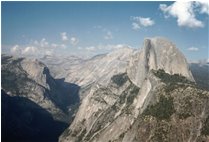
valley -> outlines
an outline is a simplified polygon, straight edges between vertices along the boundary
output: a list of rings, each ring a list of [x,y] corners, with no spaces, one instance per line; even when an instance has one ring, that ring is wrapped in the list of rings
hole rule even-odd
[[[71,56],[63,58],[56,56],[46,56],[36,59],[31,59],[23,57],[17,57],[6,55],[2,55],[1,59],[2,87],[2,110],[3,122],[2,133],[4,141],[18,140],[51,142],[55,141],[64,142],[126,142],[149,141],[164,141],[175,142],[177,136],[179,141],[208,141],[208,111],[209,91],[207,82],[209,82],[208,75],[208,65],[189,64],[184,56],[175,45],[175,44],[165,38],[159,37],[153,38],[146,38],[141,49],[133,49],[125,47],[106,54],[98,55],[88,59],[83,59],[75,56]]]

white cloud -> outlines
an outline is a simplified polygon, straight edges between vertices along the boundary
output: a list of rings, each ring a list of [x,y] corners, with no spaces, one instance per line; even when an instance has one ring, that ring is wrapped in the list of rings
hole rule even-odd
[[[80,50],[84,49],[83,48],[79,46],[78,49]]]
[[[154,25],[154,21],[149,18],[147,18],[139,17],[139,21],[141,25],[145,27]]]
[[[116,49],[124,48],[125,47],[130,47],[127,45],[123,44],[119,44],[111,45],[113,44],[110,44],[106,45],[98,45],[96,48],[96,49],[101,50],[105,50],[110,51]]]
[[[33,42],[35,46],[44,48],[49,46],[49,44],[44,37],[43,39],[42,37],[41,41],[38,41],[36,40]]]
[[[195,3],[198,7],[199,5],[200,11],[200,13],[203,14],[204,14],[204,13],[209,15],[209,2],[203,1],[196,1]]]
[[[66,45],[65,44],[62,44],[58,46],[62,48],[65,49],[66,49]]]
[[[21,53],[21,49],[20,49],[19,45],[16,45],[10,49],[10,52],[13,54],[20,54]]]
[[[134,16],[132,16],[131,19],[133,21],[132,24],[132,29],[134,30],[138,30],[142,27],[146,27],[153,26],[155,24],[154,20],[153,20],[149,17],[144,18],[146,17]]]
[[[56,48],[60,46],[57,44],[53,43],[50,45],[54,48]]]
[[[20,45],[22,46],[17,45],[8,48],[11,54],[19,55],[24,56],[29,56],[40,57],[44,55],[51,55],[55,53],[60,53],[65,52],[64,50],[66,49],[69,44],[75,45],[77,45],[79,41],[76,37],[72,37],[69,39],[69,43],[68,42],[58,43],[51,43],[46,40],[46,38],[42,38],[41,40],[33,40],[29,42],[31,43],[24,45]],[[65,32],[63,35],[64,36],[66,36]]]
[[[67,33],[65,32],[63,32],[60,34],[63,41],[67,41],[68,40]]]
[[[51,55],[49,56],[53,55],[54,51],[53,53],[53,50],[46,50],[45,53],[45,55]]]
[[[193,51],[198,51],[200,49],[195,47],[191,47],[186,50]]]
[[[111,31],[107,31],[105,36],[103,37],[108,40],[110,39],[113,39],[113,36]]]
[[[33,46],[29,46],[27,47],[22,50],[22,54],[36,54],[38,51],[39,50],[35,47]]]
[[[71,37],[70,39],[70,43],[74,46],[75,46],[79,43],[79,39],[75,37]]]
[[[95,46],[92,46],[84,48],[88,51],[92,51],[96,50],[96,47]]]
[[[112,49],[118,49],[126,47],[129,47],[126,45],[122,44],[118,44],[114,46],[113,45]]]
[[[139,30],[140,29],[140,25],[137,23],[133,22],[132,25],[132,29],[135,30]]]
[[[204,26],[203,22],[197,19],[194,11],[195,5],[195,3],[191,1],[190,2],[186,2],[178,1],[176,2],[175,2],[169,6],[168,6],[165,4],[160,4],[159,8],[164,13],[166,18],[170,16],[177,18],[177,20],[178,26],[182,26],[192,28],[204,27]],[[203,7],[203,11],[205,11],[204,9]]]
[[[40,46],[43,47],[49,46],[48,45],[48,43],[44,37],[40,42]]]
[[[39,43],[36,39],[33,43],[36,45],[39,45]]]

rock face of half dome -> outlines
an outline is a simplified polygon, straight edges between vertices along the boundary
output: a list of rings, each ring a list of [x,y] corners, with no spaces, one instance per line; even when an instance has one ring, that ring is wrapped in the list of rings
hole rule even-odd
[[[162,69],[167,73],[171,74],[171,75],[175,74],[179,74],[186,77],[188,79],[192,81],[194,81],[193,77],[190,70],[189,71],[189,66],[184,56],[176,47],[173,43],[164,38],[161,38],[158,37],[154,38],[148,38],[144,40],[144,43],[143,47],[140,52],[133,56],[130,62],[130,66],[128,72],[128,74],[131,79],[137,86],[141,86],[143,81],[150,70],[155,70]]]

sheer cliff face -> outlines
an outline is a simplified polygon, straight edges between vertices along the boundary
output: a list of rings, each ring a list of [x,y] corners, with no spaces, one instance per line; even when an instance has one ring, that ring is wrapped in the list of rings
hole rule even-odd
[[[127,65],[124,73],[113,75],[107,85],[99,84],[94,84],[86,95],[81,104],[74,120],[70,127],[61,135],[59,141],[62,142],[70,142],[83,141],[87,142],[110,141],[121,142],[134,141],[136,136],[134,132],[128,133],[137,122],[144,112],[146,112],[150,105],[155,104],[159,102],[159,96],[157,94],[161,95],[161,90],[165,89],[167,84],[171,84],[178,89],[178,85],[182,83],[188,84],[193,84],[193,77],[189,69],[185,58],[179,50],[171,42],[161,38],[153,38],[144,40],[144,46],[141,51],[132,53],[132,57]],[[177,105],[175,109],[179,109],[180,106]],[[159,75],[154,71],[159,70]],[[141,127],[142,131],[147,128]],[[168,82],[164,82],[165,79],[167,81],[168,78]],[[134,131],[138,131],[137,127]],[[162,80],[161,76],[165,77]]]
[[[170,75],[161,70],[149,72],[148,78],[144,82],[141,89],[136,86],[128,79],[126,74],[114,75],[111,82],[107,87],[98,87],[94,93],[87,96],[83,101],[74,121],[70,127],[64,131],[64,133],[60,136],[59,141],[64,142],[76,142],[80,141],[87,142],[107,142],[111,141],[118,142],[129,142],[148,141],[159,142],[163,141],[176,142],[176,140],[183,141],[208,141],[209,117],[208,105],[209,97],[209,92],[196,87],[194,83],[179,75]],[[118,77],[125,79],[121,80],[122,86],[113,80]],[[138,105],[143,97],[145,100],[143,105]],[[142,107],[144,111],[140,111]],[[147,96],[142,93],[148,94]]]
[[[194,81],[193,77],[190,71],[186,60],[184,56],[176,47],[173,43],[163,38],[152,38],[150,39],[146,39],[145,38],[143,47],[140,52],[132,57],[131,61],[130,62],[130,66],[128,70],[128,74],[131,79],[136,85],[141,86],[149,71],[153,69],[154,70],[162,69],[166,72],[170,74],[180,74],[183,76],[187,77],[189,80]]]

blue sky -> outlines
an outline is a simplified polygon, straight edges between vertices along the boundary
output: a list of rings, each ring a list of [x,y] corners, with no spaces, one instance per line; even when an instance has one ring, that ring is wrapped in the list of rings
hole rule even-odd
[[[25,54],[29,55],[42,53],[45,54],[59,54],[63,55],[74,54],[87,54],[94,55],[112,50],[118,47],[127,46],[134,48],[140,48],[145,37],[163,36],[174,42],[177,46],[186,56],[190,60],[208,59],[209,50],[208,49],[208,13],[208,5],[203,3],[198,3],[182,4],[170,2],[2,2],[2,28],[2,52],[17,54]],[[189,15],[186,11],[190,11]]]

